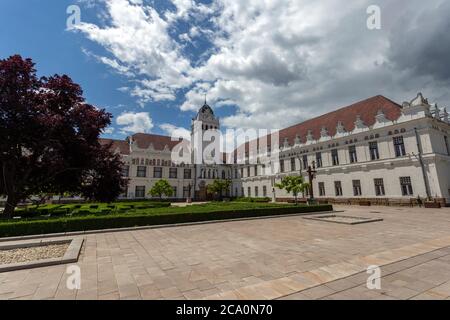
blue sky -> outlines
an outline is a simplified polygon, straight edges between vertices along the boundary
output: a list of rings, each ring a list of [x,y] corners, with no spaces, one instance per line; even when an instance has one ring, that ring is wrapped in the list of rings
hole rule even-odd
[[[34,59],[40,75],[67,74],[83,87],[88,102],[106,109],[114,115],[112,127],[105,136],[119,138],[137,132],[169,134],[178,129],[179,134],[187,134],[192,116],[202,104],[205,92],[224,128],[281,128],[378,94],[384,95],[398,102],[411,99],[421,90],[432,101],[444,106],[449,100],[450,69],[447,62],[450,52],[449,17],[450,3],[444,0],[432,0],[426,3],[418,0],[377,1],[381,11],[381,30],[368,30],[366,23],[368,16],[367,7],[373,3],[367,0],[348,2],[333,0],[247,0],[82,0],[1,0],[0,5],[0,58],[16,54]],[[67,7],[75,4],[81,8],[81,23],[73,30],[66,30]]]
[[[114,115],[113,127],[118,127],[114,120],[123,112],[150,112],[153,125],[151,133],[166,134],[169,132],[161,129],[158,125],[165,123],[188,128],[192,117],[195,115],[194,111],[186,112],[179,112],[178,107],[182,102],[183,90],[178,93],[175,101],[154,101],[148,102],[143,106],[139,106],[136,100],[128,94],[117,90],[129,85],[129,78],[116,73],[111,67],[101,63],[90,55],[86,54],[86,50],[98,54],[105,54],[105,50],[99,45],[87,39],[82,34],[66,30],[66,20],[70,15],[66,13],[67,7],[75,3],[81,7],[81,20],[97,24],[104,23],[97,16],[99,11],[97,7],[90,7],[87,3],[68,0],[1,0],[0,5],[0,57],[5,58],[14,54],[19,54],[25,57],[31,57],[35,62],[40,76],[58,73],[68,75],[83,88],[85,97],[90,103],[106,109]],[[208,46],[206,41],[199,41],[196,46],[187,49],[187,54],[200,55],[206,51]],[[174,6],[166,1],[156,1],[154,5],[158,8],[174,10]],[[126,135],[117,130],[105,135],[107,137],[122,138]],[[222,109],[217,111],[219,116],[224,116],[233,111]],[[177,28],[181,30],[187,27],[180,24]]]

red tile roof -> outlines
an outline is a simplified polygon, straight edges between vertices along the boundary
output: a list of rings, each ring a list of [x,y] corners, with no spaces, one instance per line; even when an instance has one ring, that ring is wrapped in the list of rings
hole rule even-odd
[[[367,99],[339,109],[331,112],[284,129],[280,130],[280,145],[283,143],[285,138],[288,138],[289,144],[293,144],[297,133],[300,137],[302,142],[306,142],[306,135],[310,129],[315,140],[320,139],[320,132],[323,127],[327,128],[329,136],[332,136],[336,134],[336,127],[339,121],[341,121],[347,131],[352,131],[354,128],[354,123],[358,115],[360,116],[365,125],[370,126],[375,123],[375,117],[380,109],[383,111],[387,119],[391,120],[396,120],[401,114],[401,106],[387,98],[379,95]]]
[[[153,134],[139,133],[137,133],[133,135],[132,134],[132,138],[140,149],[146,149],[152,144],[154,149],[159,150],[164,150],[165,146],[167,145],[170,150],[179,143],[179,139],[178,141],[172,141],[172,138],[168,136],[157,135]]]
[[[119,149],[121,155],[122,154],[126,154],[126,155],[130,154],[130,150],[128,142],[124,140],[107,139],[101,138],[100,137],[99,141],[101,145],[106,145],[112,143],[111,148],[114,151],[118,149]]]
[[[297,135],[299,135],[301,142],[305,144],[308,131],[311,130],[314,139],[317,140],[321,137],[320,132],[323,127],[327,128],[329,136],[336,135],[336,128],[339,121],[342,122],[346,131],[352,131],[358,115],[366,125],[371,127],[375,122],[375,117],[380,109],[383,111],[386,118],[392,121],[397,119],[401,114],[401,106],[389,99],[380,95],[372,97],[353,104],[305,121],[301,123],[286,128],[279,131],[279,144],[282,146],[286,137],[290,146],[293,145]],[[271,140],[270,134],[267,138],[267,143],[270,144]],[[247,141],[245,148],[247,152],[249,144]]]

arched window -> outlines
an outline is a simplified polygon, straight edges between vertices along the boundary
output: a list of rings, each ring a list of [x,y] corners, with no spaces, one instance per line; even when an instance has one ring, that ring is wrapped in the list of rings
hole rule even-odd
[[[224,170],[222,170],[222,179],[225,179],[226,178],[226,174]]]

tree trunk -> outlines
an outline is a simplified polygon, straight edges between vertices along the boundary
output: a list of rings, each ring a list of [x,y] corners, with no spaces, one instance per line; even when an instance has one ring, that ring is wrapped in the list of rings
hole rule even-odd
[[[294,194],[295,200],[295,205],[299,204],[298,203],[297,194]]]
[[[9,195],[8,195],[3,214],[7,219],[11,219],[13,217],[14,211],[17,205],[17,201],[13,196]]]

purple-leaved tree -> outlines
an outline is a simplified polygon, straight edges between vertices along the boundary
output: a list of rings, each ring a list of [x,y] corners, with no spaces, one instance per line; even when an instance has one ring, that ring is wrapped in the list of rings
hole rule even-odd
[[[88,198],[107,202],[115,200],[129,182],[121,176],[122,163],[119,155],[112,153],[109,145],[100,145],[99,140],[100,133],[111,123],[111,114],[97,108],[85,102],[81,87],[65,75],[37,78],[34,64],[31,59],[23,59],[19,54],[0,61],[0,194],[7,197],[4,215],[11,218],[17,204],[33,195],[46,193],[53,194],[61,194],[67,192],[80,194]]]

